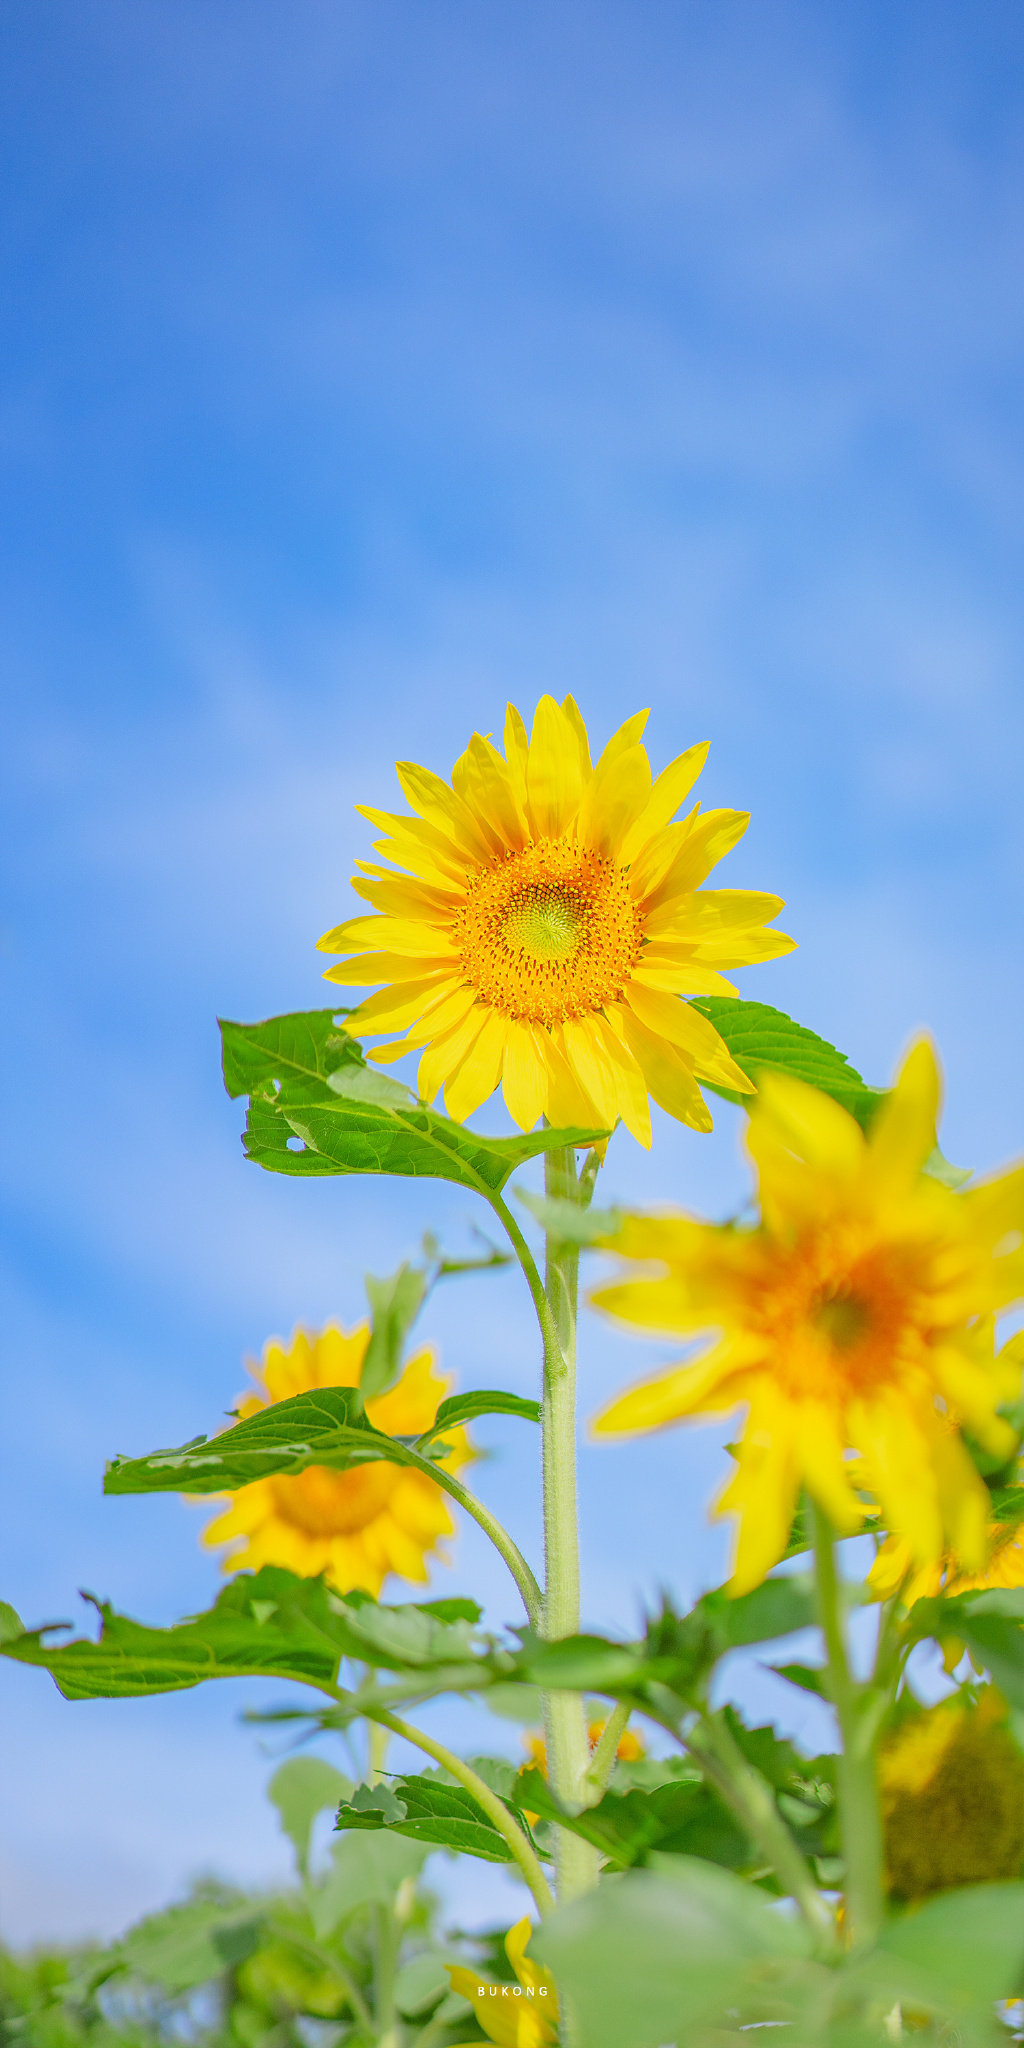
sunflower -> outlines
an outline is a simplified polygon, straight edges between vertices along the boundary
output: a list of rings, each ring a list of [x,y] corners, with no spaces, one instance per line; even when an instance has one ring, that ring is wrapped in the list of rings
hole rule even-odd
[[[439,1540],[454,1533],[443,1491],[422,1472],[377,1461],[342,1471],[313,1466],[298,1474],[259,1479],[233,1493],[230,1507],[203,1531],[205,1545],[236,1544],[222,1565],[229,1572],[275,1564],[309,1577],[324,1573],[340,1592],[361,1588],[376,1596],[389,1573],[422,1585],[428,1579],[427,1560],[438,1554]],[[297,1329],[288,1348],[272,1341],[266,1345],[260,1367],[249,1367],[259,1391],[243,1399],[237,1412],[244,1418],[300,1393],[321,1387],[357,1385],[371,1330],[364,1323],[349,1333],[332,1324],[316,1335]],[[426,1348],[410,1358],[392,1390],[365,1403],[369,1421],[389,1435],[418,1436],[430,1427],[450,1384],[435,1373],[433,1353]],[[456,1468],[471,1456],[464,1430],[453,1430],[445,1440],[445,1465]]]
[[[753,1087],[710,1022],[681,997],[738,993],[721,971],[786,954],[795,942],[764,924],[782,908],[781,898],[757,892],[698,888],[746,829],[748,813],[718,809],[672,821],[703,767],[708,747],[694,745],[653,779],[641,740],[646,711],[624,722],[592,767],[586,728],[572,697],[560,705],[545,695],[537,708],[530,737],[516,708],[508,707],[502,755],[489,738],[475,734],[452,772],[452,785],[415,763],[396,764],[413,816],[361,810],[386,836],[373,849],[394,865],[360,864],[352,886],[379,914],[343,922],[317,942],[328,953],[360,948],[356,956],[327,970],[325,978],[347,987],[378,987],[347,1020],[355,1034],[407,1033],[370,1054],[385,1063],[419,1048],[418,1092],[430,1104],[443,1086],[448,1114],[463,1121],[501,1084],[510,1116],[526,1132],[544,1115],[556,1126],[625,1124],[645,1147],[652,1142],[648,1098],[698,1131],[712,1128],[700,1079],[744,1093]]]
[[[918,1900],[950,1887],[1017,1878],[1024,1863],[1024,1759],[1008,1727],[1006,1704],[994,1687],[984,1687],[975,1703],[956,1695],[931,1708],[913,1712],[881,1743],[879,1775],[884,1828],[887,1884],[891,1894],[905,1901]]]
[[[529,1919],[524,1917],[508,1934],[504,1945],[517,1982],[497,1984],[485,1980],[464,1966],[449,1967],[450,1988],[472,2003],[475,2016],[488,2038],[502,2048],[546,2048],[557,2041],[559,2006],[554,1980],[546,1969],[534,1963],[524,1954],[533,1930]]]
[[[801,1484],[844,1535],[859,1529],[867,1511],[852,1478],[878,1501],[884,1526],[905,1543],[912,1563],[926,1568],[951,1549],[969,1571],[983,1565],[989,1497],[959,1432],[965,1428],[988,1453],[1006,1459],[1017,1437],[996,1410],[1019,1389],[1019,1366],[992,1355],[991,1318],[1024,1292],[1024,1167],[957,1194],[921,1171],[934,1145],[940,1081],[932,1046],[923,1039],[913,1048],[867,1135],[835,1101],[789,1077],[764,1075],[746,1140],[759,1174],[761,1219],[751,1226],[701,1224],[686,1217],[628,1218],[614,1249],[661,1266],[660,1273],[604,1288],[594,1297],[601,1307],[627,1323],[689,1335],[718,1328],[719,1337],[702,1356],[624,1394],[597,1419],[598,1435],[633,1434],[688,1417],[748,1410],[735,1472],[717,1506],[740,1517],[733,1592],[756,1585],[784,1553]]]

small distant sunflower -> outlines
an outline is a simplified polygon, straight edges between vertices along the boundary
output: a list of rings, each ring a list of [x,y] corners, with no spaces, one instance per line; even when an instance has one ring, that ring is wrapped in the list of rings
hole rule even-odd
[[[501,1084],[509,1114],[525,1132],[544,1114],[557,1126],[625,1124],[645,1147],[651,1140],[648,1094],[672,1115],[702,1132],[712,1127],[700,1079],[748,1093],[752,1087],[713,1026],[682,997],[738,993],[721,972],[790,952],[795,941],[764,926],[782,908],[781,898],[759,892],[699,889],[709,872],[744,833],[749,814],[718,809],[671,822],[703,767],[707,745],[693,746],[654,779],[641,739],[646,711],[625,721],[592,767],[585,724],[571,696],[560,705],[545,695],[537,707],[531,736],[514,706],[507,709],[504,758],[489,738],[474,735],[447,782],[423,767],[400,761],[396,772],[414,815],[361,811],[388,835],[374,847],[392,866],[361,863],[352,885],[380,914],[339,924],[317,943],[327,953],[366,948],[324,977],[349,987],[383,985],[350,1016],[349,1029],[360,1035],[407,1032],[369,1056],[387,1062],[419,1048],[418,1092],[431,1103],[443,1086],[448,1114],[463,1121]]]
[[[361,1588],[376,1596],[389,1573],[418,1584],[428,1581],[427,1563],[454,1527],[442,1490],[423,1473],[388,1463],[371,1463],[341,1472],[314,1466],[301,1473],[259,1479],[233,1493],[230,1507],[204,1530],[202,1541],[211,1547],[235,1543],[222,1565],[227,1572],[278,1564],[306,1577],[325,1573],[340,1592]],[[297,1330],[288,1349],[276,1342],[266,1344],[260,1368],[249,1367],[259,1391],[241,1401],[238,1412],[243,1419],[290,1397],[316,1388],[357,1385],[370,1333],[368,1323],[347,1332],[332,1324],[316,1335]],[[433,1353],[427,1348],[410,1358],[393,1389],[365,1403],[368,1420],[390,1436],[418,1436],[429,1428],[451,1383],[435,1374]],[[445,1465],[456,1469],[472,1455],[464,1430],[456,1429],[445,1438]]]
[[[783,1556],[801,1484],[845,1535],[859,1529],[866,1515],[852,1477],[878,1500],[883,1522],[924,1568],[951,1549],[967,1571],[983,1566],[989,1497],[959,1433],[963,1427],[992,1455],[1009,1457],[1017,1437],[997,1409],[1019,1391],[1019,1366],[992,1356],[991,1318],[1024,1293],[1024,1167],[957,1194],[920,1171],[934,1146],[940,1082],[932,1047],[922,1040],[911,1052],[867,1136],[834,1100],[788,1077],[764,1075],[746,1140],[759,1174],[761,1219],[755,1226],[710,1226],[685,1218],[628,1218],[614,1249],[661,1267],[661,1273],[600,1289],[595,1302],[625,1323],[692,1336],[718,1327],[721,1336],[703,1356],[621,1395],[597,1420],[599,1435],[633,1434],[689,1417],[748,1409],[736,1470],[717,1507],[740,1518],[733,1592],[748,1590]]]
[[[534,1928],[525,1917],[506,1935],[505,1948],[517,1982],[497,1984],[485,1980],[464,1966],[449,1967],[450,1988],[472,2003],[476,2020],[490,2040],[502,2048],[547,2048],[558,2040],[559,2004],[554,1980],[546,1969],[530,1960],[525,1952]]]
[[[1009,1730],[1005,1703],[994,1688],[986,1687],[975,1704],[957,1695],[931,1708],[911,1713],[881,1744],[879,1771],[888,1890],[904,1901],[919,1900],[944,1889],[1019,1877],[1024,1859],[1024,1760]]]

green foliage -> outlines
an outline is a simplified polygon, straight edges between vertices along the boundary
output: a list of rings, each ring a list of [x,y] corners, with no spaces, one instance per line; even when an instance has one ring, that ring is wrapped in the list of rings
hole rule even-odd
[[[826,1040],[770,1005],[723,997],[694,998],[692,1007],[704,1015],[720,1034],[737,1064],[756,1084],[759,1074],[766,1071],[789,1075],[833,1097],[863,1125],[868,1125],[884,1094],[870,1087],[842,1053]],[[750,1099],[706,1080],[701,1084],[729,1101],[745,1105]]]
[[[404,1263],[394,1274],[380,1279],[367,1273],[364,1282],[371,1312],[371,1333],[360,1372],[360,1392],[365,1401],[387,1391],[400,1376],[406,1341],[428,1291],[428,1274],[422,1269]]]
[[[507,1842],[478,1806],[472,1795],[443,1771],[435,1770],[358,1787],[350,1800],[340,1803],[336,1823],[340,1831],[387,1831],[426,1844],[468,1854],[486,1861],[513,1863]],[[489,1759],[474,1759],[472,1767],[487,1778],[512,1810],[511,1794],[516,1774],[511,1765],[502,1766]],[[492,1784],[497,1775],[500,1786]]]
[[[908,1636],[911,1641],[930,1637],[942,1644],[951,1639],[964,1643],[979,1668],[986,1669],[1012,1708],[1019,1711],[1024,1708],[1024,1588],[996,1588],[915,1602],[908,1620]]]
[[[28,1632],[0,1646],[0,1654],[48,1669],[68,1699],[132,1696],[188,1688],[206,1679],[263,1674],[332,1689],[342,1657],[352,1657],[375,1667],[424,1674],[466,1664],[471,1661],[473,1624],[480,1611],[471,1602],[455,1601],[384,1607],[358,1592],[344,1599],[330,1591],[322,1579],[303,1579],[279,1567],[265,1567],[255,1575],[242,1574],[225,1587],[209,1612],[167,1629],[149,1628],[93,1600],[103,1622],[99,1642],[82,1638],[63,1645],[44,1640],[61,1623]]]
[[[594,1130],[538,1131],[528,1136],[487,1139],[424,1106],[409,1090],[365,1062],[359,1044],[337,1024],[338,1012],[325,1010],[278,1017],[252,1026],[222,1021],[224,1079],[229,1095],[250,1097],[245,1142],[246,1155],[269,1170],[302,1175],[370,1173],[446,1179],[491,1199],[498,1195],[515,1167],[544,1152],[608,1135]]]
[[[422,1452],[448,1430],[488,1413],[512,1414],[536,1421],[540,1404],[500,1390],[481,1390],[443,1400],[432,1427],[416,1442],[386,1435],[367,1420],[360,1389],[332,1386],[298,1394],[264,1408],[213,1438],[199,1437],[180,1447],[159,1450],[138,1459],[115,1458],[107,1468],[103,1490],[112,1494],[166,1491],[199,1494],[230,1492],[265,1477],[299,1473],[312,1465],[343,1471],[359,1465],[381,1461],[415,1468],[436,1479],[436,1468]]]
[[[321,1812],[336,1805],[351,1794],[351,1782],[324,1759],[314,1754],[291,1757],[278,1768],[268,1785],[268,1796],[278,1813],[282,1830],[292,1842],[300,1875],[305,1875],[308,1869],[309,1849],[313,1823]]]

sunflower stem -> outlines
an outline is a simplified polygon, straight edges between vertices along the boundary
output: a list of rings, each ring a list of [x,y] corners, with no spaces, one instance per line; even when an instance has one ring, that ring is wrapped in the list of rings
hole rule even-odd
[[[429,1468],[431,1478],[476,1521],[505,1562],[521,1596],[531,1625],[540,1628],[543,1611],[543,1593],[531,1568],[502,1524],[469,1488],[441,1466]]]
[[[840,1724],[841,1748],[838,1770],[838,1808],[846,1872],[846,1917],[851,1947],[864,1947],[876,1938],[884,1918],[883,1843],[877,1776],[877,1748],[879,1720],[877,1687],[857,1682],[850,1667],[842,1590],[837,1570],[834,1529],[819,1507],[813,1506],[816,1596],[827,1659],[826,1675],[829,1694]]]
[[[761,1774],[744,1757],[721,1713],[703,1713],[685,1737],[687,1749],[773,1868],[781,1884],[793,1899],[817,1939],[830,1947],[835,1940],[831,1911],[817,1888],[811,1870],[777,1807],[773,1791]]]
[[[362,1710],[367,1719],[403,1738],[445,1768],[470,1794],[505,1841],[543,1917],[553,1909],[555,1901],[531,1842],[502,1801],[461,1757],[423,1731],[379,1706],[365,1706]]]
[[[545,1293],[554,1329],[554,1343],[545,1335],[542,1422],[545,1558],[544,1635],[550,1641],[576,1634],[580,1619],[580,1581],[577,1501],[575,1396],[577,1299],[579,1250],[546,1233]],[[586,1799],[585,1776],[590,1764],[584,1703],[578,1692],[550,1691],[544,1701],[549,1780],[557,1797],[571,1810],[578,1810]],[[556,1830],[557,1892],[562,1902],[578,1896],[598,1883],[599,1851],[566,1829]],[[580,1189],[572,1147],[554,1149],[545,1155],[545,1192],[549,1199],[583,1202],[588,1191]]]
[[[628,1724],[632,1710],[631,1705],[619,1703],[612,1709],[594,1749],[584,1777],[582,1789],[587,1806],[596,1804],[607,1788],[616,1759],[620,1740]]]

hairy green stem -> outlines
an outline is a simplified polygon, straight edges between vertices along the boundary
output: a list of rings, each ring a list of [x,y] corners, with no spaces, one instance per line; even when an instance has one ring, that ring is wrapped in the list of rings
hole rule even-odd
[[[706,1713],[686,1735],[686,1747],[768,1861],[818,1940],[830,1945],[834,1939],[832,1915],[795,1840],[779,1811],[771,1788],[759,1772],[744,1757],[721,1714]]]
[[[583,1778],[582,1791],[586,1805],[596,1804],[606,1789],[615,1763],[620,1740],[630,1719],[632,1708],[620,1702],[611,1710]]]
[[[545,1561],[544,1635],[551,1641],[578,1633],[580,1618],[580,1581],[576,1463],[576,1334],[579,1249],[554,1239],[550,1230],[546,1238],[545,1290],[557,1342],[545,1342],[542,1424]],[[544,1696],[549,1779],[556,1796],[572,1811],[585,1801],[584,1779],[590,1763],[584,1703],[578,1692],[552,1691]],[[562,1902],[577,1896],[596,1885],[600,1852],[571,1832],[560,1828],[556,1835],[557,1891]],[[560,1148],[545,1154],[545,1190],[549,1199],[580,1201],[573,1148]]]
[[[474,1519],[487,1536],[506,1564],[523,1600],[529,1621],[536,1629],[541,1625],[544,1603],[542,1590],[528,1563],[502,1524],[480,1500],[453,1475],[439,1465],[429,1467],[433,1480]]]
[[[466,1762],[440,1742],[381,1707],[367,1705],[362,1708],[365,1717],[407,1740],[445,1768],[468,1791],[505,1841],[542,1915],[549,1913],[555,1904],[552,1893],[531,1843],[502,1801]]]
[[[839,1819],[846,1869],[846,1915],[851,1946],[866,1946],[877,1936],[884,1915],[883,1842],[877,1778],[878,1688],[859,1683],[850,1671],[842,1593],[837,1571],[834,1530],[816,1504],[813,1508],[816,1596],[827,1659],[826,1675],[829,1694],[839,1722],[841,1738],[838,1778]]]

